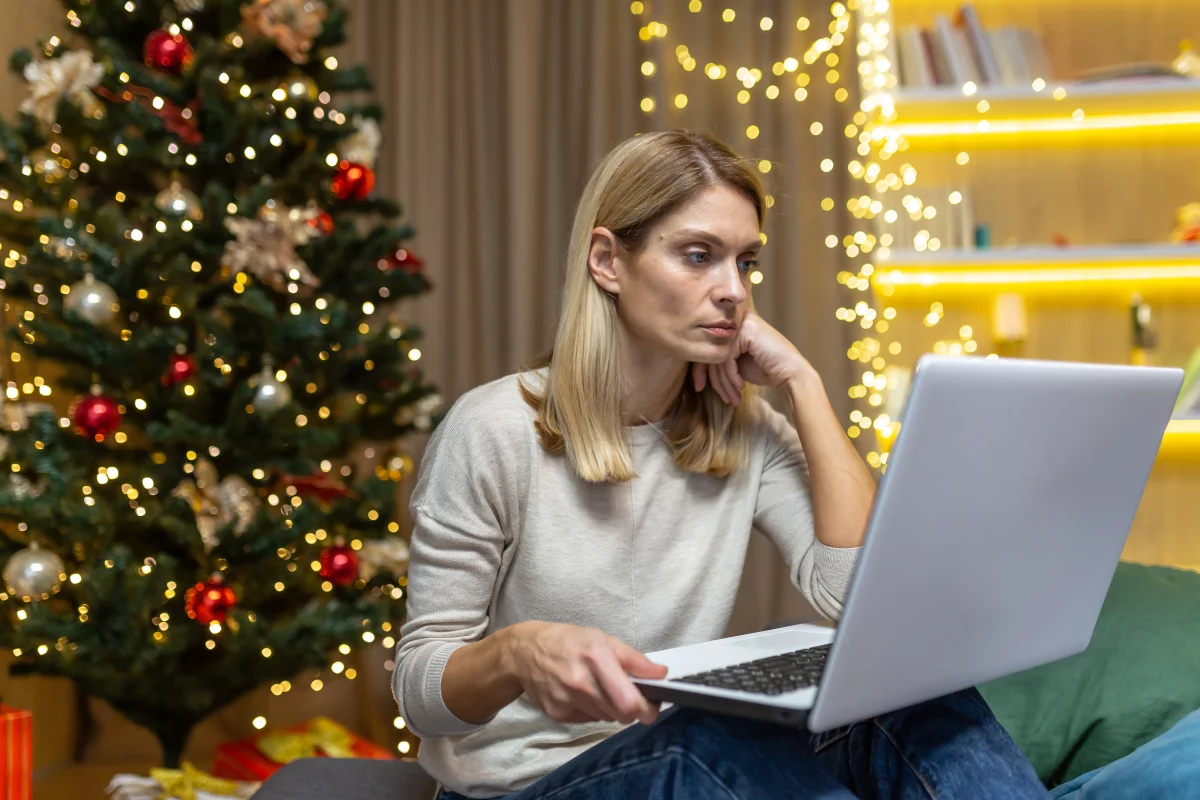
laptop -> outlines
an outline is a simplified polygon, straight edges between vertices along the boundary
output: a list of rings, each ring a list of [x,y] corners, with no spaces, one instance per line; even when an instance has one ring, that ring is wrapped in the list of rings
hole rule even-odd
[[[821,732],[915,704],[1083,651],[1087,647],[1183,381],[1180,369],[1009,359],[928,355],[918,360],[901,426],[877,492],[864,543],[836,630],[805,624],[648,653],[650,659],[669,667],[665,680],[632,679],[648,699],[795,725]]]

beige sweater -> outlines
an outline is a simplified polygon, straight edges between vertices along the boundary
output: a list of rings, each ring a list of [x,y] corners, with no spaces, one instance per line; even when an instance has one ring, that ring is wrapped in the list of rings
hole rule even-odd
[[[489,797],[518,791],[623,727],[620,723],[562,724],[547,718],[525,695],[482,725],[468,724],[448,710],[441,695],[442,670],[454,649],[522,620],[538,619],[600,628],[644,653],[721,637],[731,615],[752,527],[768,535],[788,564],[793,582],[820,612],[836,618],[859,550],[827,547],[815,539],[806,466],[797,433],[784,416],[760,399],[748,469],[724,479],[682,472],[675,466],[669,443],[654,424],[629,428],[638,478],[624,484],[589,484],[574,475],[565,456],[550,456],[537,443],[532,410],[522,401],[514,373],[471,390],[456,401],[429,441],[410,503],[414,521],[409,576],[408,616],[397,651],[392,687],[403,719],[422,740],[419,762],[446,787],[471,797]]]

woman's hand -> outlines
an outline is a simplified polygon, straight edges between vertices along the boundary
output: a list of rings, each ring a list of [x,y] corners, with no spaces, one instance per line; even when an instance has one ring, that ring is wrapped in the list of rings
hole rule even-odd
[[[747,312],[741,324],[727,360],[716,364],[693,362],[692,375],[696,392],[701,391],[709,382],[726,403],[739,404],[744,382],[779,387],[812,370],[811,366],[790,341],[754,312]]]
[[[513,625],[506,656],[506,668],[512,670],[527,695],[552,719],[559,722],[617,721],[627,724],[637,720],[650,725],[657,717],[658,705],[645,699],[628,676],[659,679],[666,677],[667,667],[649,661],[643,654],[597,629],[560,623],[529,621]]]

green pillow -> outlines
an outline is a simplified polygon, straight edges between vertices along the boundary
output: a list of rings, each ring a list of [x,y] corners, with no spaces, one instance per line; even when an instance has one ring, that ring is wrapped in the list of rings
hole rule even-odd
[[[1200,706],[1200,574],[1182,570],[1122,563],[1116,571],[1089,647],[1083,653],[979,686],[999,721],[1018,743],[1048,786],[1054,786],[1124,756],[1171,728],[1177,721]]]

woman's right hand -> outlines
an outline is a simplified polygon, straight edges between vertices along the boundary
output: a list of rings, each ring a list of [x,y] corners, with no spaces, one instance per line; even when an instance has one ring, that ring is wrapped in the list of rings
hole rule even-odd
[[[663,679],[668,672],[666,666],[652,662],[643,654],[599,629],[552,622],[526,621],[510,626],[506,663],[526,693],[551,719],[561,722],[618,721],[628,724],[636,720],[650,725],[657,717],[659,704],[648,701],[631,681],[630,676],[652,679]]]

